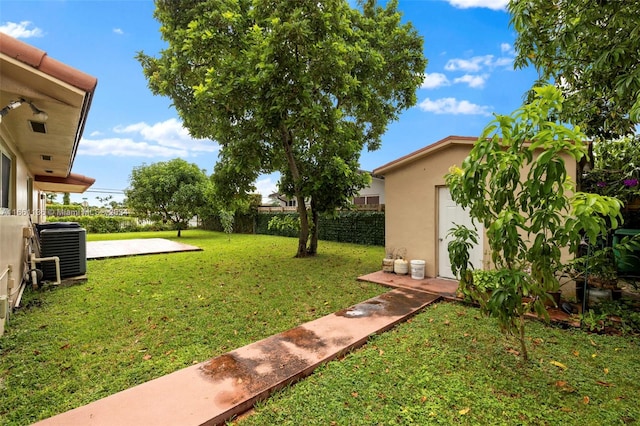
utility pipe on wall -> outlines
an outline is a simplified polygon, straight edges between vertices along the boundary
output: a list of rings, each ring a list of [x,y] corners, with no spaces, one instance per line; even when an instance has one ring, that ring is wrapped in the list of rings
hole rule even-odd
[[[56,273],[56,280],[55,284],[61,284],[60,269],[60,261],[58,256],[55,256],[43,258],[36,258],[34,253],[31,253],[31,269],[32,285],[37,285],[36,262],[55,261]]]
[[[0,297],[0,320],[6,319],[9,308],[8,304],[9,306],[8,294],[2,294]],[[7,287],[9,292],[9,282],[12,280],[11,275],[11,269],[12,271],[11,265],[8,265],[6,269],[2,273],[0,276],[0,282],[6,275],[8,284]]]

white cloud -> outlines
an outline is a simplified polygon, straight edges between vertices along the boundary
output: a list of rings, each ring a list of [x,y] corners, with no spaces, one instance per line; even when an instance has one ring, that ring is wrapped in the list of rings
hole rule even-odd
[[[124,34],[124,31],[122,29],[118,28],[114,28],[113,31],[115,34],[122,35]]]
[[[433,100],[427,98],[417,106],[424,111],[439,114],[468,115],[479,115],[490,116],[490,112],[491,107],[477,105],[465,100],[458,101],[456,98],[444,98]]]
[[[255,184],[257,192],[261,194],[262,198],[262,204],[269,204],[270,201],[268,197],[271,194],[277,192],[277,179],[274,178],[274,175],[267,175],[262,178],[257,180]]]
[[[450,85],[449,81],[445,75],[441,73],[426,73],[424,77],[423,84],[422,82],[421,88],[426,89],[432,89],[444,86]]]
[[[492,65],[495,67],[501,67],[512,68],[513,62],[513,58],[507,57],[500,57],[495,60]]]
[[[187,157],[189,153],[185,150],[176,149],[150,144],[146,142],[138,142],[128,138],[107,138],[96,140],[83,139],[79,146],[78,155],[101,156],[111,155],[121,157],[144,157],[148,158],[159,157],[173,158],[178,157]]]
[[[501,52],[506,53],[512,53],[512,46],[508,43],[501,43],[500,48],[501,48]]]
[[[494,10],[505,10],[507,3],[508,5],[509,0],[447,0],[452,6],[463,9],[476,7],[487,8]]]
[[[135,137],[121,137],[97,139],[83,139],[79,147],[78,153],[83,155],[100,156],[108,155],[134,157],[160,157],[171,158],[180,157],[184,158],[197,156],[201,153],[210,153],[217,152],[219,148],[218,144],[206,139],[193,139],[178,120],[173,118],[162,122],[156,123],[152,125],[142,122],[114,128],[113,131],[118,134],[133,134]],[[91,137],[101,136],[101,132],[92,132]]]
[[[449,60],[445,65],[445,70],[450,71],[478,72],[485,68],[492,69],[499,67],[511,66],[513,59],[509,57],[503,57],[495,58],[494,55],[484,55],[482,56],[476,56],[469,59],[462,59],[458,58]]]
[[[144,139],[160,146],[189,151],[208,152],[217,152],[219,148],[217,144],[209,140],[203,139],[195,139],[191,137],[187,129],[176,118],[171,119],[151,125],[141,122],[122,127],[121,125],[113,129],[117,133],[125,134],[132,133],[141,135]]]
[[[3,23],[0,27],[0,32],[4,33],[12,37],[17,38],[23,38],[42,37],[44,34],[41,29],[36,27],[31,29],[29,28],[33,23],[29,21],[21,21],[20,23],[10,22]]]
[[[483,88],[487,78],[489,77],[486,74],[482,75],[476,75],[466,74],[461,77],[455,78],[453,83],[463,83],[467,84],[471,88]]]

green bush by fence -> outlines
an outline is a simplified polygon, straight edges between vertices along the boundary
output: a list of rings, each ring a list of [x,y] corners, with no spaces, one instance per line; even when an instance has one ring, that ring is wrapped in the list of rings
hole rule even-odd
[[[322,240],[353,243],[365,245],[372,245],[385,246],[385,212],[352,212],[348,211],[339,213],[336,218],[321,217],[319,221],[319,239]],[[273,217],[286,215],[297,218],[297,213],[253,213],[255,214],[236,215],[234,226],[234,233],[250,233],[294,237],[298,237],[298,232],[293,230],[285,230],[269,229],[268,224]],[[214,217],[203,220],[203,228],[223,232],[222,227],[218,218]]]
[[[366,245],[385,246],[385,212],[371,212],[348,211],[339,213],[335,218],[321,216],[319,222],[319,240],[345,242]],[[139,225],[136,218],[124,216],[110,216],[99,215],[95,216],[79,216],[47,217],[48,222],[76,222],[89,233],[110,233],[144,231],[172,230],[174,225],[158,223],[143,225]],[[298,232],[294,230],[287,230],[269,229],[268,224],[273,217],[286,215],[297,218],[297,213],[255,213],[236,215],[233,229],[233,233],[260,234],[293,237],[298,237]],[[205,229],[224,232],[219,218],[214,216],[202,219],[202,227]]]
[[[47,222],[76,222],[89,233],[107,233],[130,232],[142,230],[143,227],[139,226],[136,218],[129,217],[107,216],[66,216],[62,217],[48,217]]]
[[[385,214],[382,212],[355,212],[342,212],[335,218],[321,217],[319,222],[319,239],[329,241],[346,242],[365,245],[385,246]]]
[[[236,214],[233,225],[233,233],[248,234],[259,233],[254,231],[254,214]],[[201,218],[201,226],[203,229],[221,232],[225,232],[220,221],[219,217],[215,216],[210,216],[212,217]]]

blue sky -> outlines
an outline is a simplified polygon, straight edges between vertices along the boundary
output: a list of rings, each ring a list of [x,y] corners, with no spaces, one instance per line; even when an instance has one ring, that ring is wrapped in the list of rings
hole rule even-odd
[[[91,205],[100,205],[96,198],[112,195],[115,200],[121,201],[133,167],[180,157],[197,164],[209,174],[217,160],[218,148],[215,141],[190,139],[169,99],[152,95],[135,56],[138,50],[156,56],[164,46],[159,34],[159,24],[153,17],[154,5],[151,0],[65,0],[3,0],[0,4],[0,30],[45,51],[52,57],[98,78],[98,85],[72,172],[97,178],[90,192],[80,195],[72,194],[72,202],[86,198]],[[491,119],[493,113],[508,114],[520,106],[525,92],[534,82],[536,75],[533,69],[513,70],[515,32],[509,25],[510,15],[505,11],[506,0],[399,0],[399,7],[405,21],[411,21],[423,38],[425,54],[428,60],[424,84],[417,92],[418,104],[403,113],[399,120],[391,124],[378,151],[361,153],[361,168],[371,170],[450,135],[477,136]],[[263,197],[276,190],[277,175],[261,176],[256,185]]]

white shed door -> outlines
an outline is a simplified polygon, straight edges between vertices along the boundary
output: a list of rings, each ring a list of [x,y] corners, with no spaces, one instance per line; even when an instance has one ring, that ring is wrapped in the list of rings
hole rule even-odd
[[[452,238],[446,236],[454,224],[463,225],[473,230],[473,225],[470,217],[466,210],[459,206],[452,200],[450,192],[447,187],[440,187],[438,195],[439,204],[438,215],[438,276],[445,278],[456,278],[451,269],[451,264],[449,260],[448,245]],[[470,254],[470,260],[475,269],[483,269],[483,250],[482,243],[483,233],[482,226],[478,223],[479,244],[473,247]]]

